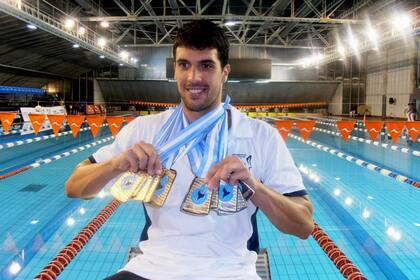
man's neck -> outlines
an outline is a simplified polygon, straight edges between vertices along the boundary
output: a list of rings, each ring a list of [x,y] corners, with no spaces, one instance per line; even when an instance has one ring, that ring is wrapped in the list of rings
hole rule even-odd
[[[203,116],[209,112],[210,112],[216,109],[220,104],[220,103],[215,106],[211,107],[210,107],[200,111],[192,111],[187,109],[183,103],[182,108],[182,109],[186,117],[190,123],[194,122],[195,121]]]
[[[183,111],[185,115],[189,122],[190,124],[204,115],[208,112],[212,111],[211,110],[203,112],[204,111],[196,112],[187,110],[183,105]],[[227,109],[228,115],[228,128],[231,128],[232,117],[231,114],[232,114],[230,109],[229,108]]]

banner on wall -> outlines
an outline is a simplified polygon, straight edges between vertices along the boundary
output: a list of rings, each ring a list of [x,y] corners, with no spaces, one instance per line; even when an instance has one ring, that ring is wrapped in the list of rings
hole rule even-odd
[[[399,137],[403,129],[404,129],[405,123],[404,121],[387,121],[386,124],[388,131],[388,132],[391,136],[394,143],[398,142]]]
[[[342,136],[344,141],[347,142],[349,137],[351,134],[353,129],[356,122],[357,121],[337,121],[336,123],[339,130]]]
[[[411,122],[406,122],[406,126],[410,137],[413,142],[416,142],[417,140],[417,138],[420,132],[420,121],[409,121]]]
[[[109,125],[109,129],[110,129],[112,135],[114,136],[117,134],[121,127],[123,122],[123,116],[107,116],[106,119]]]
[[[288,137],[288,135],[292,127],[293,123],[292,121],[288,120],[280,121],[275,121],[275,125],[284,140],[286,140]]]
[[[70,127],[71,130],[74,137],[77,137],[79,131],[82,125],[85,118],[85,116],[81,115],[67,115],[66,120],[67,118],[67,123]]]
[[[308,140],[312,132],[315,125],[315,121],[297,121],[295,122],[300,132],[301,137],[306,141]]]
[[[0,123],[2,124],[3,128],[3,132],[9,132],[11,126],[13,122],[16,115],[16,113],[14,112],[0,112]]]
[[[88,124],[91,129],[91,134],[92,132],[93,137],[96,137],[103,123],[104,119],[104,117],[102,116],[87,116],[86,119]]]
[[[379,134],[380,133],[383,126],[383,121],[365,121],[365,126],[370,136],[373,141],[376,141],[376,139]]]

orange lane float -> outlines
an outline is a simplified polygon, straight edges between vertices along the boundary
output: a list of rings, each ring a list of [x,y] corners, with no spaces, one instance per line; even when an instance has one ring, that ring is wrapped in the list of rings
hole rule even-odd
[[[39,280],[53,280],[57,278],[65,268],[83,248],[98,230],[116,210],[119,206],[120,202],[114,199],[87,225],[80,232],[64,249],[60,251],[58,255],[48,264],[44,268],[34,279]]]
[[[320,246],[346,279],[357,280],[368,280],[360,271],[346,256],[334,243],[324,231],[320,228],[318,224],[315,223],[315,226],[312,235],[313,237]]]

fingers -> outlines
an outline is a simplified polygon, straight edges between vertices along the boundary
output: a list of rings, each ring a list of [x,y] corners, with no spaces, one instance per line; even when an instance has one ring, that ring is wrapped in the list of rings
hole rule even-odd
[[[159,156],[156,151],[152,145],[144,142],[141,142],[138,144],[145,154],[147,158],[147,161],[145,166],[144,169],[147,169],[147,172],[152,175],[159,174],[161,173],[161,164]]]
[[[219,187],[221,179],[222,180],[232,185],[236,185],[239,180],[246,180],[251,176],[249,171],[240,159],[233,156],[231,156],[226,158],[214,166],[208,173],[205,179],[206,179],[209,189],[212,190]]]
[[[129,170],[133,172],[137,172],[140,170],[147,171],[148,174],[153,175],[161,174],[162,170],[162,166],[160,158],[153,146],[150,144],[141,141],[134,145],[127,150],[126,154],[122,160],[128,162],[128,171]],[[125,167],[127,164],[124,164]]]

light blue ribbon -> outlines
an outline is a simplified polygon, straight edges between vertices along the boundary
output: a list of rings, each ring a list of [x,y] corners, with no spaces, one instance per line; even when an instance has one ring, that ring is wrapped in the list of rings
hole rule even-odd
[[[186,154],[188,155],[193,173],[197,176],[204,177],[213,165],[225,158],[227,151],[227,139],[228,125],[227,108],[230,102],[230,98],[228,95],[224,104],[222,104],[190,124],[183,113],[181,104],[176,107],[168,120],[155,137],[152,144],[155,146],[163,164],[166,168],[170,168],[175,162],[179,158]],[[181,147],[185,147],[181,153]]]

